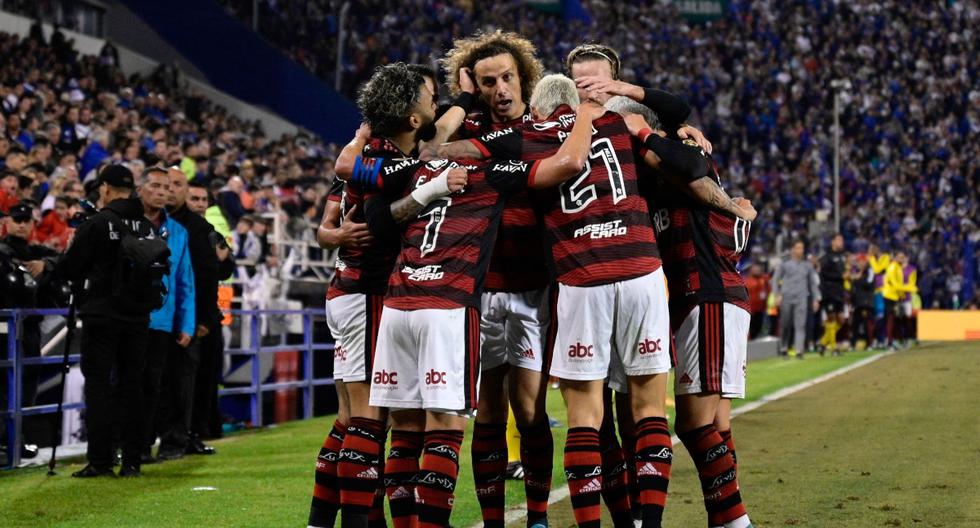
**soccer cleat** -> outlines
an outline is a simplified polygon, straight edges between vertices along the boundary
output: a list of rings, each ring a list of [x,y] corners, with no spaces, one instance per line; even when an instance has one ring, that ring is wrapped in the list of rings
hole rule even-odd
[[[518,460],[514,462],[509,462],[506,470],[505,475],[507,479],[515,480],[519,480],[523,479],[525,472],[523,466]]]
[[[135,466],[129,465],[123,465],[119,471],[118,477],[132,478],[141,476],[141,472],[140,468]]]
[[[109,477],[108,476],[114,477],[117,475],[109,468],[104,468],[100,469],[90,464],[86,466],[86,467],[79,471],[72,473],[72,477],[79,478]]]

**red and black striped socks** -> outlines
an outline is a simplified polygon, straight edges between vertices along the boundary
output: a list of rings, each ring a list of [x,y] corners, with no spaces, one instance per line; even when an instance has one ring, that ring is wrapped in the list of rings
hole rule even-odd
[[[508,460],[506,432],[507,424],[480,423],[476,422],[474,427],[471,451],[476,494],[481,508],[485,528],[504,528],[505,489],[505,476]]]
[[[425,432],[425,443],[416,488],[416,510],[419,528],[442,528],[448,525],[453,506],[455,489],[459,468],[459,453],[463,438],[463,432],[458,430],[434,430]]]
[[[318,454],[315,473],[315,481],[308,522],[308,526],[320,528],[333,527],[340,505],[340,497],[337,479],[337,462],[344,438],[347,426],[340,421],[336,419]]]
[[[419,460],[423,446],[424,436],[423,432],[400,430],[391,430],[391,446],[385,467],[385,477],[384,481],[385,489],[388,499],[393,528],[410,528],[414,523],[413,518],[415,514],[415,485],[419,469]]]
[[[735,446],[732,434],[731,429],[728,429],[723,431],[719,431],[720,435],[725,442],[732,456],[733,462],[735,466],[737,471],[738,464],[737,457],[735,450]]]
[[[548,418],[545,415],[544,419],[533,425],[527,427],[517,426],[521,435],[520,442],[520,452],[521,462],[525,472],[524,479],[527,507],[527,525],[532,526],[537,522],[546,522],[552,478],[554,451],[553,439]]]
[[[600,500],[603,480],[602,469],[602,459],[600,451],[599,433],[596,429],[587,427],[569,428],[564,451],[564,466],[576,522],[580,528],[600,528]]]
[[[702,485],[705,507],[708,514],[708,526],[720,526],[747,515],[740,495],[735,464],[727,445],[713,424],[710,424],[679,435],[692,458],[697,469]]]
[[[633,520],[629,492],[629,473],[624,451],[616,436],[615,423],[612,413],[607,409],[599,433],[601,443],[602,489],[601,495],[616,527],[631,528],[633,524]]]
[[[663,513],[666,502],[673,454],[672,443],[666,418],[660,417],[649,417],[641,420],[636,424],[636,444],[635,465],[640,497],[642,524],[643,528],[660,528],[662,521]]]
[[[367,418],[351,418],[340,454],[337,468],[342,516],[342,527],[367,526],[369,513],[375,503],[377,494],[381,484],[382,452],[385,441],[385,424],[380,421]]]

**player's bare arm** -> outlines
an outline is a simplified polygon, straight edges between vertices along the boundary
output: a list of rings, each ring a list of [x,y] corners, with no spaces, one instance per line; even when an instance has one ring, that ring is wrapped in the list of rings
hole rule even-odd
[[[456,132],[462,124],[467,114],[470,110],[475,100],[475,94],[476,90],[472,70],[464,67],[459,69],[459,84],[461,92],[453,102],[452,106],[436,121],[436,135],[429,141],[420,143],[419,158],[426,161],[442,157],[437,152],[438,146],[448,141]]]
[[[340,224],[341,207],[339,202],[328,201],[324,211],[323,218],[316,234],[318,244],[325,249],[335,249],[339,247],[345,247],[360,248],[374,240],[366,223],[354,222],[353,217],[358,207],[356,204],[344,216],[344,221]]]
[[[638,114],[629,114],[624,117],[630,133],[639,138],[648,149],[644,156],[644,160],[649,166],[661,170],[669,182],[693,198],[709,206],[752,222],[757,215],[748,200],[734,201],[715,180],[707,175],[708,166],[706,158],[701,148],[688,144],[684,144],[666,139],[663,131],[654,131],[648,127],[645,119]]]
[[[342,150],[338,156],[335,163],[335,171],[338,177],[345,181],[349,180],[354,168],[357,158],[362,154],[363,150],[370,138],[371,134],[371,127],[366,123],[362,123],[356,132],[354,137]]]
[[[394,202],[390,206],[391,215],[396,223],[403,223],[416,217],[432,201],[462,190],[467,185],[467,170],[462,167],[455,167],[445,171],[437,177],[415,189],[412,193]]]
[[[589,153],[589,149],[591,142],[592,122],[606,112],[605,108],[593,102],[584,102],[576,110],[576,121],[569,135],[555,154],[541,161],[535,173],[533,182],[529,182],[529,187],[538,189],[551,187],[559,184],[580,173],[585,166]]]
[[[442,144],[437,147],[437,154],[433,159],[437,158],[446,159],[483,159],[484,155],[471,140],[465,139]]]

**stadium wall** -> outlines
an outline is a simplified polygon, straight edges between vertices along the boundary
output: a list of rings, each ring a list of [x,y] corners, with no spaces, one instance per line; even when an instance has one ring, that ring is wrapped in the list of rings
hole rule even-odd
[[[980,311],[926,310],[920,310],[917,317],[917,335],[919,340],[926,341],[954,341],[975,340],[980,341]]]
[[[241,118],[261,122],[266,133],[273,137],[278,137],[284,134],[294,134],[300,129],[296,125],[271,112],[264,110],[230,95],[212,86],[207,82],[184,75],[181,80],[186,82],[191,90],[199,93],[214,102],[224,107],[233,114]],[[147,75],[153,72],[159,65],[158,61],[136,52],[117,42],[114,42],[120,57],[120,68],[128,75],[135,73]],[[98,55],[105,44],[105,40],[68,30],[61,29],[67,38],[74,41],[74,48],[80,53],[86,55]],[[34,20],[22,16],[0,11],[0,31],[27,37]],[[54,28],[45,22],[43,26],[45,37],[50,38]]]
[[[154,0],[121,0],[128,8],[202,72],[213,86],[250,103],[265,105],[283,117],[314,132],[327,141],[343,144],[360,123],[360,115],[354,105],[223,10],[216,1],[172,0],[165,2]]]

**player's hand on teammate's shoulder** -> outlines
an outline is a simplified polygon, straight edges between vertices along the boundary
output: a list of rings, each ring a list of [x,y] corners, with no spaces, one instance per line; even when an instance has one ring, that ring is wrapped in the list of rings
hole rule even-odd
[[[468,174],[465,167],[456,167],[451,169],[447,175],[447,184],[450,192],[454,193],[462,191],[466,186],[468,182]]]
[[[594,121],[604,114],[606,110],[603,106],[591,101],[585,101],[578,106],[576,110],[577,117],[587,119],[590,121]]]
[[[741,212],[737,215],[741,218],[747,221],[754,221],[757,215],[757,211],[754,208],[749,200],[743,197],[737,197],[732,200]]]
[[[677,135],[681,140],[688,139],[692,140],[709,155],[712,153],[712,145],[700,130],[692,126],[684,124],[677,131]]]

